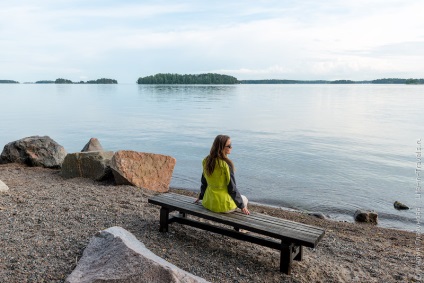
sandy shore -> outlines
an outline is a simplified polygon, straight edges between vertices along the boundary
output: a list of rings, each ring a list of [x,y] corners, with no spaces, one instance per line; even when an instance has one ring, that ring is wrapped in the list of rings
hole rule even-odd
[[[291,277],[278,272],[279,256],[277,251],[185,226],[174,224],[170,226],[170,232],[165,234],[158,231],[159,207],[147,203],[147,198],[154,193],[129,186],[115,186],[109,183],[102,183],[80,178],[64,180],[57,170],[28,167],[16,164],[0,165],[0,179],[10,188],[10,192],[0,193],[0,282],[62,282],[72,272],[89,240],[97,231],[113,226],[120,226],[131,232],[154,253],[185,270],[212,282],[421,282],[416,279],[423,266],[417,268],[417,255],[424,250],[423,245],[417,246],[415,233],[352,223],[347,223],[320,219],[300,213],[274,208],[250,205],[250,210],[325,228],[327,233],[316,249],[304,249],[304,261],[294,263]],[[175,190],[180,193],[189,194],[193,193]],[[235,246],[238,251],[240,245],[242,252],[236,252]]]

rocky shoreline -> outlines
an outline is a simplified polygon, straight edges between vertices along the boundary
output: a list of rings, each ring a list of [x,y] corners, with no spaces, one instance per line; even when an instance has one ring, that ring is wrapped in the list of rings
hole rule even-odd
[[[294,263],[291,277],[278,272],[279,256],[277,251],[185,226],[171,225],[169,234],[158,232],[159,208],[147,203],[148,197],[156,193],[126,185],[116,186],[110,182],[99,182],[84,178],[65,179],[59,175],[60,170],[13,164],[0,165],[0,178],[11,190],[0,194],[0,225],[2,229],[0,245],[0,282],[63,282],[75,267],[90,239],[97,232],[113,226],[119,226],[129,231],[152,252],[184,270],[212,282],[419,282],[422,275],[421,253],[423,249],[422,241],[417,241],[416,233],[378,227],[367,224],[357,224],[321,219],[301,213],[252,204],[250,210],[325,228],[327,233],[315,250],[304,249],[304,261]],[[182,190],[173,190],[173,192],[190,195],[195,193]]]

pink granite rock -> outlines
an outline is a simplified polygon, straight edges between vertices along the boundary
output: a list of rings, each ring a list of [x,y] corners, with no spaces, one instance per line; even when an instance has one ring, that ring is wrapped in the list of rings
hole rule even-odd
[[[122,150],[115,153],[111,161],[111,167],[115,180],[117,184],[128,184],[147,189],[159,192],[166,192],[169,190],[169,186],[174,168],[176,163],[176,159],[170,156],[150,153]]]

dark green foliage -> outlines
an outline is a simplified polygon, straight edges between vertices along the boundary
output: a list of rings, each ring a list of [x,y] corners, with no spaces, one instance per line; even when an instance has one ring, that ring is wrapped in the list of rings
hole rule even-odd
[[[332,84],[355,84],[356,82],[349,80],[338,80],[330,82]]]
[[[377,79],[372,81],[373,84],[404,84],[406,83],[406,79],[392,78],[386,78],[382,79]]]
[[[18,81],[10,80],[0,80],[0,83],[4,83],[11,84],[9,83],[18,84],[20,83]]]
[[[424,84],[424,79],[407,79],[391,78],[386,79],[380,79],[369,81],[363,81],[341,80],[330,81],[320,80],[309,81],[295,80],[278,80],[274,79],[264,80],[244,80],[238,81],[242,84]]]
[[[405,83],[408,84],[424,84],[424,79],[414,79],[410,78],[412,79],[407,79]]]
[[[242,84],[326,84],[330,83],[329,81],[319,80],[312,81],[292,80],[288,80],[270,79],[267,79],[263,80],[244,80],[238,81]]]
[[[117,80],[104,78],[102,78],[100,79],[87,81],[86,83],[89,84],[116,84],[118,83]]]
[[[415,79],[411,78],[407,79],[393,78],[383,78],[385,79],[381,79],[373,80],[372,83],[375,84],[424,84],[424,79]]]
[[[65,79],[61,78],[59,78],[55,80],[55,83],[58,84],[71,84],[74,83],[70,80]]]
[[[47,80],[41,80],[39,81],[34,82],[37,84],[51,84],[55,83],[55,81]]]
[[[118,83],[117,80],[104,78],[102,78],[100,79],[87,81],[86,84],[116,84]],[[60,78],[58,79],[52,83],[61,84],[73,84],[73,82],[72,81]],[[79,81],[81,82],[77,82],[74,84],[83,84],[86,82],[83,81]],[[39,83],[48,83],[51,81],[39,81],[41,82],[36,82]]]
[[[137,81],[138,84],[235,84],[239,83],[237,78],[231,76],[218,74],[209,73],[205,74],[187,74],[183,75],[177,74],[173,74],[167,73],[169,74],[158,74],[150,76],[144,77],[140,77]]]

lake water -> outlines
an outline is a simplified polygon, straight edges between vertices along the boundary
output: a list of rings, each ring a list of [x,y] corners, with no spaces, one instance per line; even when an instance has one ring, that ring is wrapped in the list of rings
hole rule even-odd
[[[97,137],[106,150],[132,150],[170,155],[178,159],[170,186],[199,191],[202,160],[208,153],[214,137],[221,133],[231,135],[233,148],[230,158],[235,162],[237,183],[241,192],[254,202],[309,211],[318,211],[338,220],[352,221],[356,209],[372,209],[378,212],[381,226],[415,231],[417,227],[416,209],[422,207],[422,200],[416,190],[419,185],[417,142],[424,137],[424,86],[408,85],[223,85],[218,86],[121,84],[117,85],[72,85],[0,84],[0,145],[32,135],[48,135],[71,152],[79,152],[91,137]],[[392,205],[397,199],[412,208],[406,211],[395,210]]]

